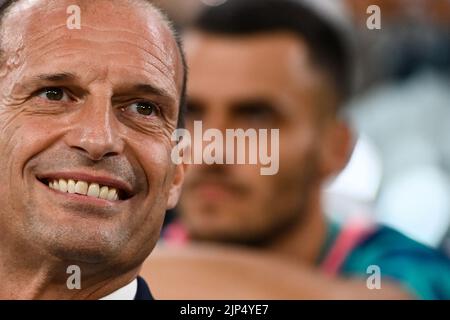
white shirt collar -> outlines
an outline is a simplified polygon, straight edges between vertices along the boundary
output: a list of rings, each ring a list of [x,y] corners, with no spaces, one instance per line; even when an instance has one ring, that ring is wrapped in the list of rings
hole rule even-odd
[[[137,292],[137,288],[138,284],[137,279],[136,279],[131,282],[125,286],[102,298],[99,300],[134,300]]]

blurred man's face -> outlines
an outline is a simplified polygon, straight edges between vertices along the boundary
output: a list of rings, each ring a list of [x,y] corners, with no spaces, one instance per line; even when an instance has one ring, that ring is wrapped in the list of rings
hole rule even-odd
[[[149,254],[158,237],[165,209],[176,205],[183,169],[173,166],[170,158],[171,143],[170,136],[177,123],[179,99],[182,82],[182,67],[178,50],[169,29],[158,14],[149,8],[131,7],[123,1],[83,1],[81,7],[81,30],[69,30],[66,26],[67,8],[73,1],[23,1],[5,18],[3,46],[4,52],[0,81],[0,232],[3,240],[34,247],[38,253],[87,262],[124,262],[135,264]]]
[[[270,176],[260,176],[260,165],[194,165],[190,168],[180,203],[182,218],[192,236],[203,239],[243,242],[258,242],[276,235],[297,223],[306,209],[310,192],[319,185],[321,180],[320,141],[322,133],[319,116],[321,108],[331,100],[330,90],[321,74],[310,64],[307,46],[294,36],[282,33],[230,38],[191,32],[186,37],[186,48],[190,70],[190,78],[188,86],[189,103],[187,119],[187,127],[192,130],[193,120],[203,120],[203,128],[216,128],[222,130],[233,128],[279,129],[280,166],[277,174]]]

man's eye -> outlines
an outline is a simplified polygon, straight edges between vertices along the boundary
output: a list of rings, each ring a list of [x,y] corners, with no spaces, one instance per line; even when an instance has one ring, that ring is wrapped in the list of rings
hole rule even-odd
[[[189,119],[200,120],[203,115],[205,112],[203,105],[195,101],[193,101],[189,100],[187,103],[186,113],[186,117]]]
[[[70,100],[68,95],[67,94],[64,89],[60,88],[55,88],[51,87],[53,88],[46,88],[40,91],[41,92],[37,95],[40,97],[51,101],[68,101]]]
[[[130,111],[134,113],[137,113],[143,116],[151,116],[155,113],[157,112],[157,108],[156,104],[145,102],[136,102],[131,104],[126,108]]]

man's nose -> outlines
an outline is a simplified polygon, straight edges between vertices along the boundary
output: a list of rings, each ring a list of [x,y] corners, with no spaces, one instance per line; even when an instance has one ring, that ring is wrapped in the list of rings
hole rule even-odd
[[[86,156],[92,160],[97,161],[110,156],[119,155],[123,150],[124,144],[119,134],[114,112],[111,105],[110,99],[99,97],[94,97],[84,105],[75,120],[76,122],[72,130],[67,134],[65,139],[68,146],[83,152]]]
[[[203,131],[210,130],[217,130],[216,132],[222,134],[223,141],[222,148],[216,148],[214,154],[215,154],[214,158],[218,160],[220,159],[222,164],[226,163],[227,154],[231,150],[227,150],[226,137],[226,130],[230,128],[230,123],[225,112],[218,112],[212,113],[211,111],[208,116],[204,118],[203,125]],[[203,143],[202,153],[205,149],[205,147],[210,143]],[[212,165],[213,166],[222,166],[218,162]],[[212,166],[210,164],[207,166]]]

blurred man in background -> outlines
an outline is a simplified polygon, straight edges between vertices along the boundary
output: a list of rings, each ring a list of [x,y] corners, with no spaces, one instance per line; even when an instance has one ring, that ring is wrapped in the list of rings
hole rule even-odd
[[[229,128],[276,128],[280,130],[279,150],[280,164],[279,172],[272,176],[260,176],[260,165],[197,165],[190,168],[180,205],[180,220],[167,228],[165,238],[169,243],[175,238],[196,241],[174,251],[163,247],[143,272],[156,283],[155,293],[163,298],[425,298],[431,299],[450,298],[450,263],[445,257],[389,228],[361,225],[341,229],[325,220],[321,203],[321,187],[328,178],[338,173],[346,164],[352,149],[352,137],[348,126],[340,114],[350,92],[350,59],[345,44],[336,28],[318,15],[294,1],[274,0],[232,1],[204,12],[186,34],[186,47],[191,74],[188,90],[189,96],[187,127],[192,129],[193,121],[202,121],[204,127],[225,130]],[[366,281],[373,269],[380,271],[382,285],[375,291]],[[214,243],[218,245],[196,247],[195,242]]]

